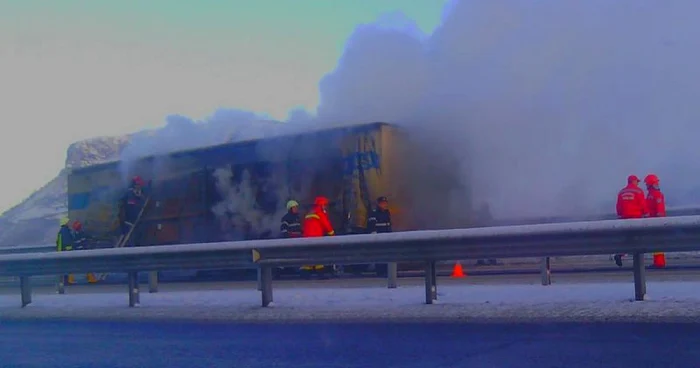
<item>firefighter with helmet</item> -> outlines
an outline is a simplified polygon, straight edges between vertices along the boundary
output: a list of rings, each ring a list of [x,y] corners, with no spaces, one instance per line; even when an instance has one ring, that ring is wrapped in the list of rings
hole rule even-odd
[[[642,218],[648,215],[647,202],[644,192],[639,186],[640,179],[635,175],[629,175],[627,181],[627,186],[620,190],[617,197],[616,210],[619,219],[631,219]],[[614,257],[616,264],[621,268],[623,254],[616,254]]]
[[[653,174],[649,174],[644,179],[647,189],[647,195],[646,200],[649,216],[650,217],[666,217],[665,198],[659,187],[659,179],[657,175]],[[653,266],[657,268],[661,268],[665,267],[665,255],[661,252],[655,252],[653,255]]]
[[[76,249],[86,249],[87,245],[87,239],[83,230],[82,223],[77,220],[72,223],[72,231],[74,242]],[[86,274],[86,278],[89,283],[98,283],[98,278],[91,272]]]
[[[294,200],[289,200],[286,204],[287,213],[281,219],[280,232],[281,238],[299,238],[302,236],[301,227],[301,222],[299,210],[299,203]],[[279,267],[275,269],[278,274],[274,275],[278,278],[281,273],[285,273],[290,269],[283,267]]]
[[[382,196],[377,198],[376,203],[376,207],[370,214],[367,219],[367,224],[366,228],[368,233],[372,234],[381,233],[391,233],[392,231],[391,214],[389,208],[388,197]],[[375,264],[374,267],[378,275],[386,275],[388,270],[388,266],[385,262],[384,264]]]
[[[331,224],[327,214],[327,208],[329,204],[329,200],[324,197],[317,197],[314,202],[314,206],[310,212],[305,216],[302,226],[302,237],[313,237],[334,236],[335,232]],[[315,265],[313,266],[302,266],[301,270],[306,276],[313,272],[318,273],[324,270],[324,265]]]
[[[144,180],[139,176],[134,176],[131,183],[123,199],[124,207],[124,215],[121,227],[122,234],[125,238],[134,226],[135,226],[144,203],[144,199],[143,188],[145,184]],[[127,239],[124,245],[133,243],[132,239],[135,237],[132,231],[131,239]]]
[[[281,222],[280,231],[283,238],[298,238],[302,236],[301,225],[299,210],[299,204],[295,200],[291,200],[286,203],[287,213],[282,217]]]
[[[67,217],[62,217],[59,223],[60,227],[57,234],[56,243],[56,247],[57,252],[72,251],[74,248],[74,239],[73,234],[69,226],[71,220]],[[75,279],[73,274],[69,274],[60,276],[59,281],[60,285],[67,284],[75,284]]]

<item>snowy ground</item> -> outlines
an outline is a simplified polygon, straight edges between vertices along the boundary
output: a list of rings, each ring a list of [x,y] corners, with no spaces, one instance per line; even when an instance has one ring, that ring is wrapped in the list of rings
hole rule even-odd
[[[121,320],[126,319],[180,319],[250,321],[342,321],[411,320],[420,321],[449,320],[494,322],[513,321],[666,321],[700,322],[700,282],[648,282],[649,301],[633,302],[633,284],[629,282],[595,283],[565,283],[545,287],[537,284],[500,285],[458,284],[439,285],[439,301],[434,305],[424,305],[424,290],[421,286],[413,285],[390,289],[379,287],[353,288],[324,287],[302,288],[277,288],[274,293],[275,304],[270,308],[260,308],[260,293],[253,289],[210,290],[202,291],[167,291],[151,294],[143,286],[140,308],[127,308],[127,291],[92,294],[70,294],[62,295],[35,293],[34,303],[23,309],[19,307],[19,295],[0,295],[0,319],[31,318],[75,318]]]

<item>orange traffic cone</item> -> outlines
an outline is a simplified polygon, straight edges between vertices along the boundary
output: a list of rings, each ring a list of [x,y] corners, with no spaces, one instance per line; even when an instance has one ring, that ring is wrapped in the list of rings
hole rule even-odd
[[[451,277],[456,278],[462,278],[466,276],[466,274],[465,274],[462,266],[461,263],[457,262],[454,267],[453,270]]]
[[[653,266],[656,268],[663,268],[666,266],[665,255],[664,253],[658,252],[657,253],[653,253]]]

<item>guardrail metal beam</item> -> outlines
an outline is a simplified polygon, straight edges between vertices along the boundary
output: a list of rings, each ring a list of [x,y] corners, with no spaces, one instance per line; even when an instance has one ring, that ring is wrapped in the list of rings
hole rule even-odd
[[[628,253],[634,255],[635,300],[643,300],[646,293],[643,259],[644,253],[700,250],[700,216],[681,217],[497,227],[377,234],[354,235],[333,237],[193,244],[26,254],[0,255],[0,276],[24,276],[22,287],[22,305],[32,302],[28,277],[38,275],[64,275],[70,273],[101,272],[123,272],[129,275],[129,306],[140,305],[137,272],[182,269],[215,269],[260,267],[262,306],[272,304],[272,267],[290,265],[323,264],[384,263],[403,261],[418,261],[426,264],[426,303],[430,304],[437,299],[437,288],[435,262],[458,259],[542,257]],[[542,265],[546,272],[550,271],[548,261]]]

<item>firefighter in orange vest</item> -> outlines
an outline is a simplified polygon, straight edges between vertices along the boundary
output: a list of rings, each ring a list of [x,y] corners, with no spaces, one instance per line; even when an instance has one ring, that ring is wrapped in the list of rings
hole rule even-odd
[[[327,214],[327,207],[329,203],[328,199],[324,197],[317,197],[314,202],[314,206],[310,212],[305,217],[302,226],[302,237],[313,237],[334,236],[335,233]],[[316,265],[314,266],[305,266],[301,267],[302,272],[307,273],[324,271],[324,265]]]
[[[642,218],[648,215],[647,203],[644,192],[639,186],[640,179],[635,175],[630,175],[627,180],[627,186],[620,190],[618,194],[616,208],[618,217],[621,219],[629,219]],[[622,265],[622,258],[623,254],[616,254],[614,257],[616,263],[620,268]]]
[[[644,181],[646,185],[648,194],[646,199],[649,212],[649,217],[666,217],[665,199],[663,194],[660,189],[658,176],[654,174],[650,174],[645,177]],[[653,266],[657,268],[661,268],[665,267],[665,255],[661,252],[655,252],[653,255]]]

